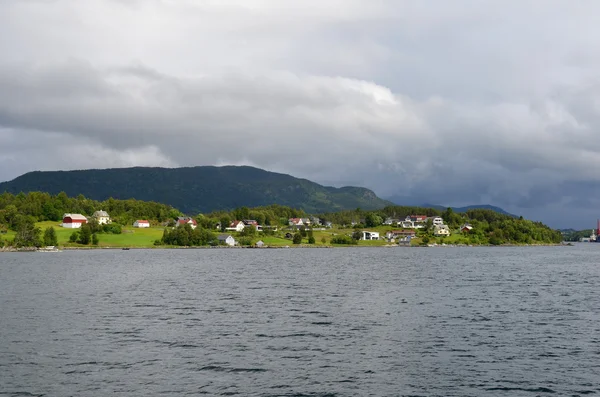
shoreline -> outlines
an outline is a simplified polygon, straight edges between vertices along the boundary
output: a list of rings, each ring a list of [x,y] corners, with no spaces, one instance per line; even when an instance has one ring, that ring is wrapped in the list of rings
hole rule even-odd
[[[325,246],[321,245],[310,245],[306,244],[298,245],[253,247],[253,246],[170,246],[147,247],[56,247],[58,250],[45,250],[42,248],[26,247],[22,248],[8,247],[4,247],[0,248],[0,253],[7,252],[19,252],[23,253],[30,252],[51,252],[74,251],[109,250],[180,250],[233,249],[252,249],[257,250],[280,249],[287,249],[308,248],[312,249],[361,248],[373,249],[376,248],[451,248],[462,248],[517,247],[570,247],[575,245],[566,243],[561,243],[557,244],[525,244],[521,245],[515,244],[489,245],[439,245],[431,246],[415,245],[411,246],[393,245],[366,246],[354,245],[338,245],[334,246],[330,245]]]

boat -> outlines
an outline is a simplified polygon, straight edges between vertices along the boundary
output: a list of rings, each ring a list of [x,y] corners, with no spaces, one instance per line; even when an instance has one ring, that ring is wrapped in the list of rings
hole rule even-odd
[[[44,247],[38,248],[37,252],[62,252],[57,247],[53,246],[48,246]]]
[[[122,248],[122,250],[130,250],[130,248]]]

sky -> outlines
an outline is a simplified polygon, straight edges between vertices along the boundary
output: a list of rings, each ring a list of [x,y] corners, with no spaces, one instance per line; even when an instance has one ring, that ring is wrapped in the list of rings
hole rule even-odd
[[[593,0],[301,0],[1,0],[0,5],[0,181],[12,179],[28,171],[145,166],[250,165],[335,186],[355,185],[371,188],[382,198],[393,197],[402,204],[430,203],[451,206],[491,204],[557,228],[593,228],[600,217],[600,51],[599,1]]]

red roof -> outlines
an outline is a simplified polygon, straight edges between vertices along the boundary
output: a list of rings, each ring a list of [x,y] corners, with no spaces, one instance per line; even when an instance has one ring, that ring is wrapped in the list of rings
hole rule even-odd
[[[147,220],[138,220],[135,222],[142,223],[151,223]]]
[[[190,223],[194,225],[197,225],[197,222],[192,218],[189,218],[185,219],[179,219],[177,222],[182,225],[184,225]]]

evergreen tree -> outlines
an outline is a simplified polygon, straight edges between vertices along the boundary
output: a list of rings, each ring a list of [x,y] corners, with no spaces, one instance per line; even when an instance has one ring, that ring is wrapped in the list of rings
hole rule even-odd
[[[58,244],[57,236],[54,228],[52,227],[47,227],[44,232],[44,236],[43,241],[44,239],[44,245],[49,246],[57,246]]]
[[[299,233],[295,233],[293,237],[293,244],[301,244],[302,242],[302,235]]]
[[[92,236],[92,240],[91,238],[92,244],[97,246],[99,243],[99,239],[96,233],[93,233]]]
[[[78,243],[85,245],[91,244],[90,243],[92,234],[90,226],[88,224],[84,224],[81,226],[81,230],[80,230]]]

